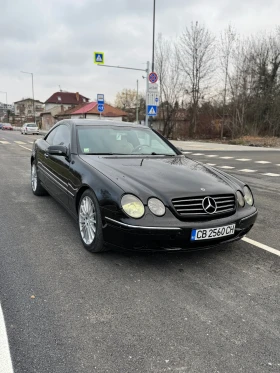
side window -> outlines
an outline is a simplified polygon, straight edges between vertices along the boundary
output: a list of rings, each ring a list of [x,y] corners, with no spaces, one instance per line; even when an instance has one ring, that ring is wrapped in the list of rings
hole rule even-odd
[[[49,145],[53,145],[53,140],[57,131],[59,127],[56,128],[50,132],[46,139],[46,141]]]
[[[68,147],[70,143],[70,130],[69,126],[65,125],[60,125],[57,129],[56,133],[53,140],[53,145],[63,145]]]
[[[69,126],[65,125],[60,125],[52,131],[49,135],[46,140],[49,144],[50,145],[60,145],[69,146],[70,142],[70,130]]]

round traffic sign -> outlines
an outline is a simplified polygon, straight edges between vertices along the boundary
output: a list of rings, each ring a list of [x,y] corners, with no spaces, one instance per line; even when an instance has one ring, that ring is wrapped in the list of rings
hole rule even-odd
[[[158,80],[158,76],[155,72],[151,72],[149,75],[149,79],[150,83],[154,83],[153,84],[157,82]]]

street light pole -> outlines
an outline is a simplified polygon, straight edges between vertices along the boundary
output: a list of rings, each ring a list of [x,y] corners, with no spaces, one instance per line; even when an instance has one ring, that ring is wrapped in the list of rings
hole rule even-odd
[[[34,90],[33,77],[33,73],[21,71],[23,73],[31,75],[32,81],[32,88],[33,104],[33,111],[34,123],[36,123],[35,109],[34,94]]]
[[[7,101],[7,92],[3,91],[0,91],[0,93],[4,93],[6,96],[6,106],[8,109],[7,104],[8,106]]]
[[[7,92],[3,91],[0,91],[0,93],[2,93],[6,94],[6,114],[8,109],[7,96]]]
[[[155,12],[156,4],[156,0],[154,0],[153,7],[153,38],[152,55],[152,72],[154,72],[154,61],[155,45]]]

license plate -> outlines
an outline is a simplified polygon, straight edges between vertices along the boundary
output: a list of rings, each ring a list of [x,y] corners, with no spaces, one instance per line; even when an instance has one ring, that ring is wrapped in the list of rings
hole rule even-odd
[[[214,239],[227,236],[233,235],[235,232],[235,223],[231,225],[213,228],[205,229],[193,229],[191,235],[191,241],[202,240]]]

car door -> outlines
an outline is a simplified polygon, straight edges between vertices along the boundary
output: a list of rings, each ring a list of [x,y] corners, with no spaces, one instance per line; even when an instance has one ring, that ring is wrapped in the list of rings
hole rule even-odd
[[[69,172],[70,161],[69,157],[54,155],[49,154],[47,147],[44,156],[45,180],[46,186],[50,193],[58,199],[68,208],[68,186],[70,171]],[[65,124],[61,124],[53,130],[50,134],[51,136],[46,138],[47,143],[50,145],[63,145],[67,147],[70,155],[70,149],[71,129],[69,125]]]

